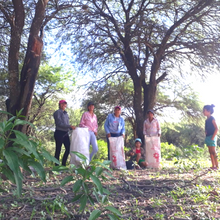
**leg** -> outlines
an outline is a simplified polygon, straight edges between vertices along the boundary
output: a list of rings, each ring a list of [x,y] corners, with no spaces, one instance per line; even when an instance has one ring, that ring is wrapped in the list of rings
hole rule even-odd
[[[65,152],[63,156],[62,163],[63,166],[66,166],[66,162],[70,152],[70,140],[68,134],[68,133],[63,137],[63,141],[65,148]]]
[[[61,149],[63,141],[62,134],[61,135],[59,131],[55,131],[54,136],[56,147],[55,153],[55,157],[58,161],[59,160]],[[54,164],[57,166],[60,164]]]
[[[218,163],[216,149],[214,146],[208,146],[211,159],[212,165],[212,167],[218,167]]]
[[[108,160],[110,160],[110,146],[108,137],[106,136],[107,141],[108,155]]]
[[[138,163],[141,157],[141,153],[137,153],[136,156],[136,162]]]
[[[92,159],[93,155],[97,153],[98,149],[98,147],[96,137],[94,133],[95,132],[90,132],[90,142],[92,146],[92,151],[90,155],[90,161]]]

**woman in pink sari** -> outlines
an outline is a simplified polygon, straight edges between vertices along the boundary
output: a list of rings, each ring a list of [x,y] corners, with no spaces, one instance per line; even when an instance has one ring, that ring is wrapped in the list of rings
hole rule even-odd
[[[161,155],[160,138],[161,132],[160,125],[158,121],[154,116],[154,114],[153,110],[148,110],[147,114],[147,118],[144,122],[143,128],[143,132],[145,139],[146,158],[146,162],[148,162],[148,167],[153,168],[158,168],[160,167]]]

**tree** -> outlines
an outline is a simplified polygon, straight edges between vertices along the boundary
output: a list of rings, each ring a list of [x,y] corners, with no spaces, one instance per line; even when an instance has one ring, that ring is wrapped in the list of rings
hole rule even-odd
[[[72,71],[64,71],[64,67],[54,67],[47,64],[43,64],[39,69],[33,96],[32,108],[30,110],[28,118],[28,121],[38,127],[38,131],[42,129],[42,130],[49,129],[54,126],[54,122],[51,123],[51,118],[54,112],[58,108],[58,104],[59,96],[62,96],[63,93],[67,94],[73,91],[75,84],[75,80],[74,75]],[[31,126],[27,126],[26,134],[29,134],[34,131]]]
[[[220,25],[219,18],[219,1],[211,0],[181,1],[173,0],[169,1],[125,0],[88,0],[86,1],[79,1],[85,4],[82,10],[75,10],[73,13],[74,19],[69,19],[68,23],[65,27],[65,31],[70,30],[68,35],[64,34],[64,29],[59,31],[66,40],[71,39],[74,43],[73,48],[79,62],[85,67],[86,63],[91,70],[104,71],[108,77],[111,73],[123,71],[131,77],[134,89],[133,106],[135,112],[137,132],[138,136],[142,136],[142,124],[147,111],[154,107],[156,99],[157,85],[164,80],[168,73],[172,71],[174,67],[183,66],[188,60],[196,70],[206,70],[215,65],[219,66],[219,29]],[[108,75],[107,70],[111,68],[111,70]]]
[[[7,107],[7,111],[15,115],[16,111],[23,109],[22,115],[27,116],[31,105],[35,82],[37,78],[37,75],[40,64],[43,45],[43,31],[45,26],[57,15],[59,19],[63,18],[61,13],[64,9],[66,13],[64,16],[68,16],[66,10],[68,8],[72,7],[71,1],[63,1],[55,0],[57,1],[41,0],[33,1],[23,0],[7,0],[3,1],[0,1],[0,10],[1,34],[0,45],[3,49],[0,54],[4,62],[6,57],[8,61],[7,67],[3,62],[0,61],[1,67],[8,70],[8,79],[9,97],[6,102]],[[4,56],[6,54],[8,50],[8,56]],[[19,68],[19,64],[21,65],[21,69]]]
[[[132,85],[132,80],[128,76],[124,75],[115,75],[114,77],[101,84],[99,82],[96,86],[93,84],[89,87],[87,92],[86,97],[83,101],[82,105],[86,106],[89,101],[92,100],[95,102],[96,108],[96,114],[98,119],[99,127],[103,124],[107,116],[111,112],[113,112],[114,106],[119,105],[122,107],[122,114],[127,122],[131,125],[133,132],[133,138],[139,137],[138,136],[137,132],[135,112],[133,106],[133,99],[134,89]],[[156,114],[162,116],[166,121],[170,121],[174,120],[171,116],[174,114],[175,119],[180,119],[185,120],[196,123],[201,119],[201,114],[202,104],[199,99],[198,94],[192,89],[190,85],[186,85],[185,83],[180,84],[176,76],[173,80],[165,81],[158,86],[158,90],[156,99],[156,103],[154,107]],[[169,112],[174,112],[172,114]],[[143,126],[143,120],[142,123]]]

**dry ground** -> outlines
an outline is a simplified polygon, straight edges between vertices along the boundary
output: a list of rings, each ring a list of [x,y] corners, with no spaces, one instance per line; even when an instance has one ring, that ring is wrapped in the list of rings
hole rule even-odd
[[[111,178],[108,182],[102,184],[111,192],[109,199],[109,204],[120,210],[122,214],[121,219],[128,219],[135,220],[142,219],[146,220],[151,219],[173,219],[177,220],[192,219],[220,219],[220,185],[220,171],[216,172],[205,169],[182,171],[180,172],[175,166],[157,171],[151,169],[127,171],[113,171],[113,175],[115,179]],[[67,173],[55,174],[48,170],[47,177],[47,184],[43,183],[37,178],[31,176],[27,176],[24,181],[23,195],[18,199],[15,195],[15,186],[7,182],[0,183],[9,193],[0,193],[0,220],[9,220],[48,219],[88,219],[92,210],[100,208],[98,204],[94,206],[88,205],[83,216],[78,212],[79,204],[71,201],[74,196],[72,189],[72,184],[68,184],[60,188],[60,183]],[[99,219],[106,219],[104,211]]]

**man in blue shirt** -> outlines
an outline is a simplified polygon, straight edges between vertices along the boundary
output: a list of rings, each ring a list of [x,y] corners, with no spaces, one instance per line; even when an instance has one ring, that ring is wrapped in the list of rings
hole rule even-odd
[[[108,150],[108,160],[110,160],[110,155],[109,142],[108,138],[111,137],[117,137],[121,136],[125,137],[125,124],[124,119],[120,116],[121,112],[121,108],[120,106],[116,106],[114,109],[114,113],[113,114],[109,114],[105,122],[104,126],[107,138]]]
[[[69,117],[66,111],[65,110],[67,106],[67,102],[64,100],[60,100],[59,103],[59,108],[58,110],[54,112],[53,117],[54,115],[55,125],[56,127],[54,135],[56,146],[55,157],[58,161],[59,160],[62,144],[64,144],[65,148],[65,152],[62,161],[62,165],[65,166],[66,166],[66,162],[70,151],[70,141],[68,133],[69,130],[75,129],[75,126],[70,125],[69,122]]]

